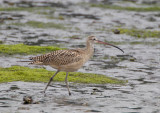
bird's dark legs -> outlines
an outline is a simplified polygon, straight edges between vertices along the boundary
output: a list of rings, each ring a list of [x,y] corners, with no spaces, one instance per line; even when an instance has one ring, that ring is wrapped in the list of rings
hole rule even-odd
[[[65,82],[66,84],[69,95],[71,95],[71,93],[69,89],[68,80],[67,82],[68,72],[66,72]]]
[[[50,79],[50,80],[44,90],[44,94],[46,90],[55,76],[59,71],[58,69],[54,74]]]
[[[54,72],[54,74],[50,79],[50,80],[44,90],[44,94],[45,92],[53,79],[55,76],[59,71],[58,69],[55,74]],[[68,72],[66,72],[65,82],[66,84],[69,95],[71,95],[71,94],[68,83],[67,79],[68,75]]]

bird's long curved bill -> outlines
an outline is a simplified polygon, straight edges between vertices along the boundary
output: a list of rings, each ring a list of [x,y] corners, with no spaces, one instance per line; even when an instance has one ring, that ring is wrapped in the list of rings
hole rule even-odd
[[[96,39],[97,43],[108,45],[109,45],[118,49],[124,53],[124,51],[120,48],[116,46],[109,43],[97,40]]]

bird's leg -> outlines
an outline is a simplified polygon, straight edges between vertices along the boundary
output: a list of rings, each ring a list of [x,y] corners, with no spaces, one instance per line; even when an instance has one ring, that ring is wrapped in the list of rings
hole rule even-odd
[[[44,90],[44,94],[46,90],[50,84],[52,80],[59,71],[58,69],[54,74],[50,79],[50,80]]]
[[[71,95],[71,93],[69,89],[68,80],[67,82],[68,72],[66,72],[65,82],[66,84],[69,95]]]

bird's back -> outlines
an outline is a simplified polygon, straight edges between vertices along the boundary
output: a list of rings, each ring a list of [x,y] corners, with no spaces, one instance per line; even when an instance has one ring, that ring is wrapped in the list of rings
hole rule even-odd
[[[82,66],[85,62],[85,54],[83,49],[70,49],[68,50],[60,50],[54,51],[50,53],[43,55],[34,57],[30,57],[30,61],[31,60],[33,61],[29,64],[45,65],[48,65],[52,66],[52,67],[57,69],[66,71],[66,69],[65,70],[61,68],[75,68],[76,67],[72,67],[78,65],[77,67],[78,68],[81,68],[79,67],[81,65]],[[74,64],[76,65],[73,65]]]

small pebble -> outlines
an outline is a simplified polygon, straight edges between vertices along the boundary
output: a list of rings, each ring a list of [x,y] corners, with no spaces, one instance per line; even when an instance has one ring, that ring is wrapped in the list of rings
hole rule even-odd
[[[32,104],[33,102],[33,100],[31,96],[24,96],[23,99],[24,103],[22,104]]]
[[[114,32],[114,34],[120,34],[120,30],[116,29],[112,32]]]

